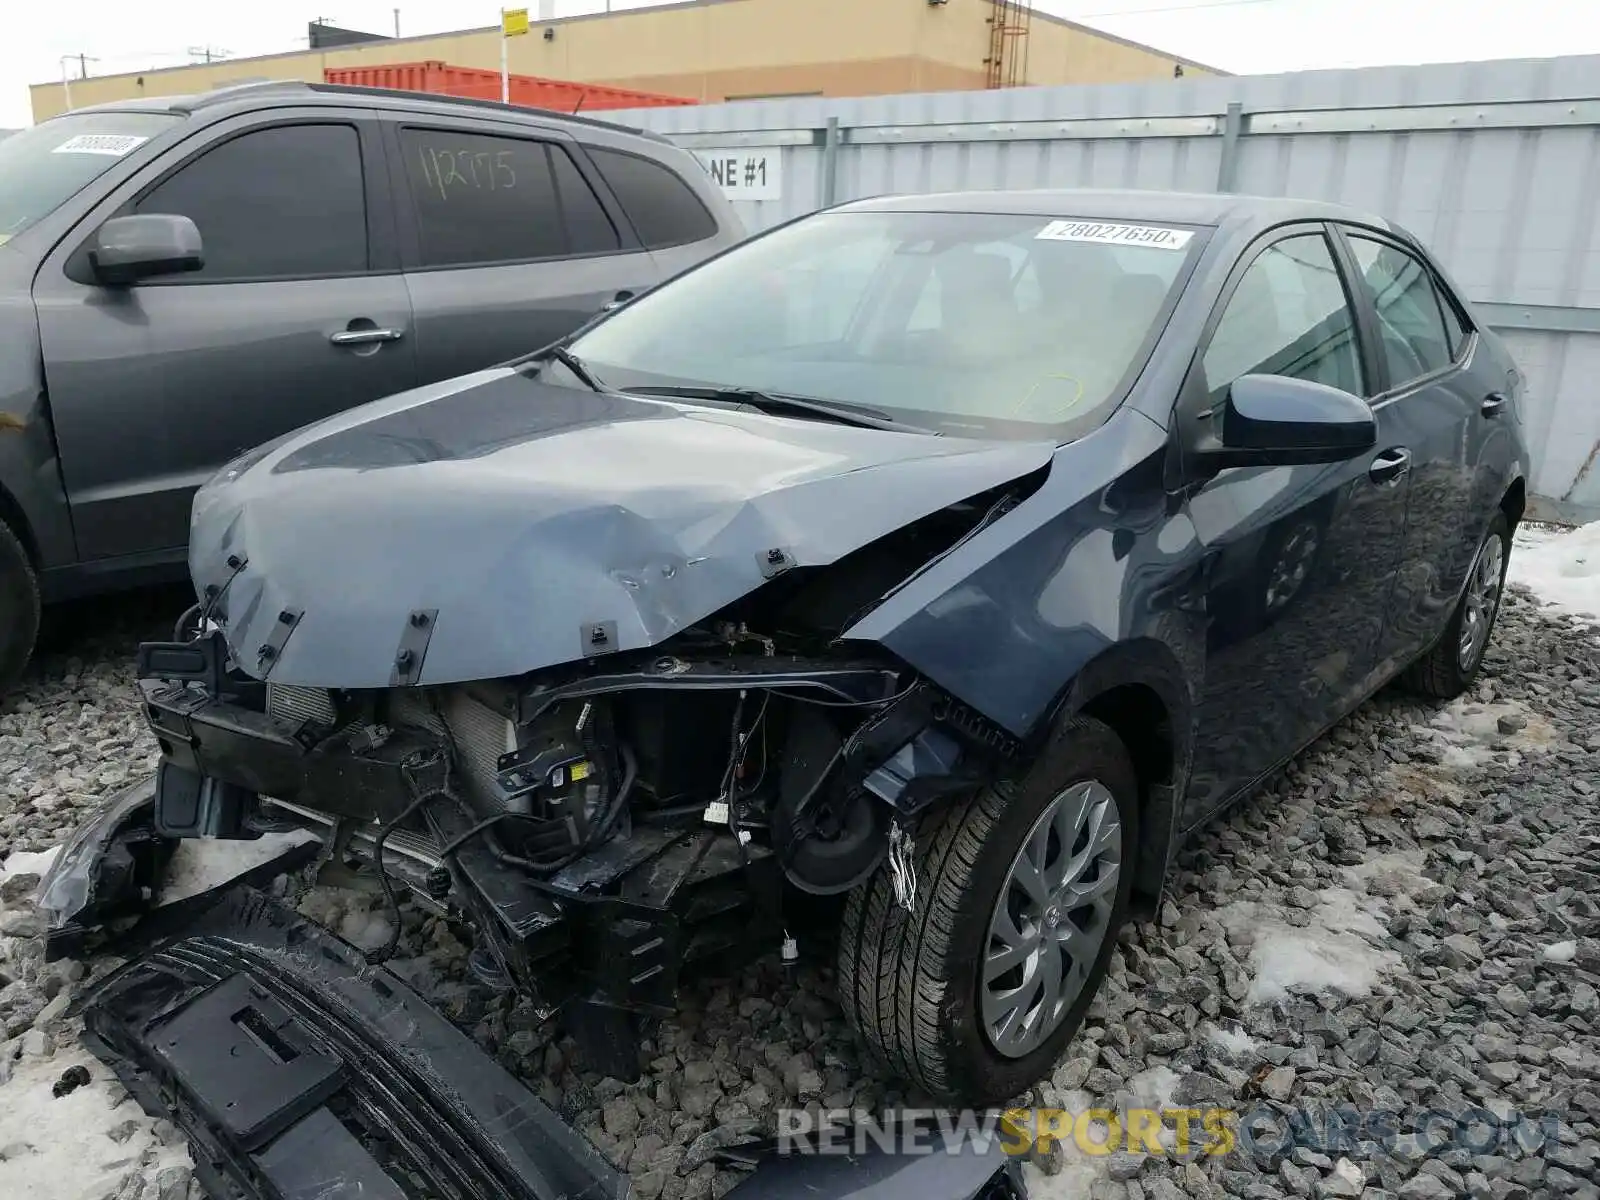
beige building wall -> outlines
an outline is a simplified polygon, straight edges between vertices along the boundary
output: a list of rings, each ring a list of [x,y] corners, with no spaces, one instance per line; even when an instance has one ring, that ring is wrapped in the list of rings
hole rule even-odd
[[[925,0],[695,0],[657,8],[536,22],[530,34],[510,40],[511,72],[659,92],[709,102],[760,96],[813,94],[843,96],[983,88],[990,43],[990,0],[952,0],[936,6]],[[196,93],[249,78],[322,80],[324,68],[436,60],[459,66],[499,70],[499,30],[491,27],[435,36],[386,40],[322,50],[91,78],[71,84],[73,108],[130,98]],[[1085,83],[1172,78],[1174,63],[1183,63],[1186,74],[1216,74],[1211,68],[1035,13],[1026,45],[1028,84]],[[58,114],[66,108],[64,86],[55,81],[31,87],[35,121]]]

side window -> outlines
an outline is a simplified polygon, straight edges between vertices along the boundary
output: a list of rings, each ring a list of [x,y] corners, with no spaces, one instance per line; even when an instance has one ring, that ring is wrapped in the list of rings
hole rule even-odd
[[[664,165],[636,155],[589,146],[588,153],[632,222],[643,244],[650,249],[672,247],[713,237],[718,231],[714,218],[688,184]]]
[[[1225,387],[1244,374],[1272,374],[1324,383],[1359,395],[1364,393],[1354,316],[1327,240],[1322,234],[1304,234],[1278,241],[1257,256],[1243,274],[1214,332],[1202,362],[1209,390],[1219,398]]]
[[[1349,239],[1361,276],[1361,282],[1376,311],[1384,356],[1388,365],[1390,389],[1397,388],[1448,365],[1453,360],[1456,347],[1448,331],[1430,273],[1416,257],[1392,245],[1350,233]]]
[[[407,128],[399,131],[409,189],[417,216],[422,264],[431,267],[485,265],[617,250],[621,242],[595,195],[561,146],[534,140],[454,131]]]
[[[367,214],[359,135],[353,126],[340,124],[283,125],[246,133],[204,152],[144,195],[135,206],[136,212],[187,215],[202,234],[204,270],[175,277],[184,282],[358,274],[368,270]]]

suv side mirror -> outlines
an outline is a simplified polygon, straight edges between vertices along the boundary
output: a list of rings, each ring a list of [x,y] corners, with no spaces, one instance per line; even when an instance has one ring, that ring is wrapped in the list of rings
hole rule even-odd
[[[1340,389],[1311,381],[1272,375],[1244,375],[1231,384],[1220,415],[1219,433],[1198,450],[1207,463],[1216,467],[1319,464],[1345,461],[1375,446],[1377,438],[1376,421],[1366,400]]]
[[[97,280],[106,285],[125,286],[146,278],[199,270],[203,265],[202,240],[197,226],[185,215],[139,214],[111,218],[101,225],[91,241],[88,253],[89,264]]]

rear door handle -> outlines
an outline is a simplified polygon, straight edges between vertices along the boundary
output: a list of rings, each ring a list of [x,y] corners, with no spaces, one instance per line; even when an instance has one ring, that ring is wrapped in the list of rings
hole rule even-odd
[[[1393,484],[1403,477],[1408,470],[1411,462],[1411,452],[1404,448],[1394,448],[1383,452],[1374,458],[1369,467],[1369,478],[1376,484]]]
[[[623,289],[618,291],[613,299],[603,304],[600,311],[609,312],[619,308],[637,296],[644,288],[637,289]]]
[[[330,343],[341,346],[361,345],[399,340],[403,335],[403,330],[391,328],[373,328],[369,329],[349,329],[336,332],[329,336]]]
[[[1507,397],[1501,392],[1491,392],[1483,400],[1479,409],[1484,417],[1494,417],[1503,409],[1507,401]]]

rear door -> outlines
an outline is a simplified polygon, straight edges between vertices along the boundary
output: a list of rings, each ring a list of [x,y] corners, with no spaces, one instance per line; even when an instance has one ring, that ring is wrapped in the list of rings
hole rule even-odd
[[[659,269],[609,199],[580,150],[562,132],[532,130],[518,122],[466,121],[387,113],[385,123],[396,167],[394,173],[401,214],[407,285],[416,317],[416,344],[421,378],[429,382],[483,368],[538,348],[566,335],[608,304],[654,285]]]
[[[81,558],[180,553],[186,542],[193,490],[233,456],[289,430],[366,401],[405,389],[415,382],[409,298],[398,269],[381,142],[367,113],[341,110],[279,110],[225,121],[158,160],[107,198],[45,261],[33,284],[54,425]],[[204,269],[119,289],[99,285],[88,268],[85,244],[102,220],[128,212],[182,214],[194,220],[203,238]]]
[[[1189,513],[1207,553],[1204,564],[1208,635],[1186,819],[1194,822],[1308,742],[1362,699],[1368,688],[1391,583],[1403,546],[1407,474],[1384,466],[1396,448],[1380,440],[1378,447],[1349,461],[1323,465],[1226,469],[1206,481],[1189,496]],[[1179,421],[1208,421],[1234,379],[1249,372],[1307,379],[1365,396],[1374,371],[1359,331],[1358,309],[1329,232],[1319,224],[1282,229],[1252,247],[1235,271],[1215,314],[1179,407]]]
[[[1340,226],[1374,335],[1380,376],[1372,401],[1382,439],[1409,447],[1411,457],[1405,550],[1392,593],[1378,659],[1392,671],[1401,668],[1428,647],[1448,620],[1483,533],[1483,522],[1499,497],[1477,497],[1474,443],[1480,440],[1478,426],[1496,418],[1483,412],[1486,396],[1498,383],[1475,381],[1469,368],[1473,340],[1463,319],[1424,261],[1406,244],[1366,228]]]

